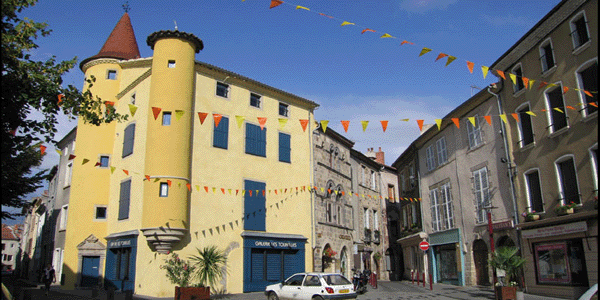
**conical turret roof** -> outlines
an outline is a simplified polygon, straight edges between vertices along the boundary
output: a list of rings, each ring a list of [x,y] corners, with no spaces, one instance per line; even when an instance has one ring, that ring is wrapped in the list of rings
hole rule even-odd
[[[82,61],[80,65],[80,69],[86,63],[93,59],[102,58],[131,59],[139,58],[140,54],[131,21],[128,13],[125,13],[118,22],[103,46],[99,53]]]

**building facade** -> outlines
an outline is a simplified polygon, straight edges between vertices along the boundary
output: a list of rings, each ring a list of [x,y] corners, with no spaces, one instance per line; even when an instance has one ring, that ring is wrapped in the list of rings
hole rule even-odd
[[[328,272],[339,272],[349,278],[353,276],[352,269],[356,269],[352,255],[353,239],[357,232],[354,228],[352,198],[352,173],[350,159],[350,152],[354,143],[328,127],[325,131],[320,127],[313,131],[313,147],[314,182],[316,188],[313,192],[315,245],[313,249],[314,254],[313,271]]]
[[[20,248],[20,239],[22,232],[22,224],[10,225],[2,224],[2,253],[2,271],[9,270],[16,270],[17,264]]]
[[[598,23],[597,18],[598,2],[594,0],[563,0],[493,64],[491,68],[502,71],[515,80],[505,80],[504,88],[498,93],[505,113],[517,115],[509,123],[510,151],[515,167],[518,210],[525,215],[530,214],[537,215],[538,220],[519,224],[522,254],[527,260],[524,276],[527,292],[535,294],[576,299],[586,290],[598,281],[598,214],[597,210],[598,178],[597,144],[598,130],[597,94],[598,88]],[[574,214],[562,215],[565,205],[574,205]]]
[[[494,246],[519,244],[514,230],[515,220],[515,211],[508,165],[502,162],[507,155],[501,134],[503,121],[499,118],[498,103],[493,95],[486,90],[482,90],[444,117],[440,125],[429,129],[417,139],[415,145],[418,151],[419,178],[423,224],[430,246],[428,254],[433,281],[458,285],[490,285],[492,273],[488,266],[489,255]],[[489,227],[495,228],[490,236]],[[487,212],[491,209],[491,220]]]
[[[63,271],[66,288],[78,288],[102,284],[142,295],[160,297],[173,296],[174,288],[161,268],[168,253],[174,252],[183,258],[196,254],[196,248],[214,245],[226,253],[228,260],[222,281],[210,290],[231,293],[262,291],[266,285],[280,281],[294,273],[313,269],[313,257],[308,245],[314,245],[311,220],[311,163],[314,102],[271,87],[238,74],[195,60],[195,56],[204,46],[201,40],[192,34],[177,31],[158,31],[147,37],[147,43],[154,51],[153,57],[141,58],[128,14],[125,13],[98,54],[83,61],[81,67],[87,78],[93,75],[97,78],[91,90],[119,113],[130,116],[125,122],[91,126],[80,121],[77,128],[76,158],[91,160],[89,164],[75,163],[70,191]]]

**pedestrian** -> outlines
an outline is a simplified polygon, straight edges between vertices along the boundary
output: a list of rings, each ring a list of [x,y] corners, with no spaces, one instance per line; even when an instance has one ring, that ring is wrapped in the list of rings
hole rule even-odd
[[[53,264],[48,264],[46,268],[44,270],[42,275],[43,277],[43,281],[46,289],[45,293],[47,297],[48,295],[51,283],[56,282],[55,270],[54,269],[52,265]]]

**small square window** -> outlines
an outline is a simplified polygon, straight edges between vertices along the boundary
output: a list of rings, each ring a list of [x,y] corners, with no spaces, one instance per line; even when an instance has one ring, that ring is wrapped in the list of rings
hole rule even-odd
[[[228,97],[229,85],[225,84],[226,83],[217,82],[216,96],[217,95],[226,98]]]
[[[286,104],[280,102],[279,105],[279,115],[287,117],[289,116],[289,106]]]
[[[96,219],[100,219],[102,220],[106,219],[106,215],[107,209],[106,207],[96,207]]]
[[[261,106],[261,96],[253,93],[251,93],[250,101],[250,105],[254,107],[260,108]]]
[[[168,183],[162,182],[160,185],[160,189],[159,196],[162,197],[167,197],[168,195]]]
[[[174,60],[169,60],[168,63],[168,68],[175,68],[176,66],[176,61]]]
[[[100,164],[99,166],[103,168],[107,168],[109,165],[109,156],[101,156],[100,159]]]
[[[108,70],[107,77],[107,79],[112,80],[116,80],[117,76],[117,71],[115,70]]]
[[[163,112],[162,124],[163,126],[167,126],[171,125],[171,112]]]

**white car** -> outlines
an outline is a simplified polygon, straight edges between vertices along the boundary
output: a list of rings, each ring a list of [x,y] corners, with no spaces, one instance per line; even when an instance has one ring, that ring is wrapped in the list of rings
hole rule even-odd
[[[341,274],[337,273],[298,273],[293,275],[281,283],[267,286],[265,290],[265,294],[269,300],[294,300],[298,299],[307,300],[346,299],[356,299],[357,295],[351,282]]]

